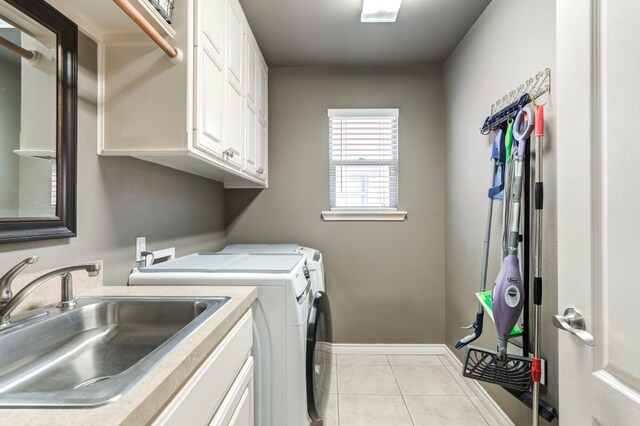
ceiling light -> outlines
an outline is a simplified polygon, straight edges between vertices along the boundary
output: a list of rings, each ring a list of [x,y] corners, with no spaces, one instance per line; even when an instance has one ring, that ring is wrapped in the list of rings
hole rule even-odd
[[[363,0],[363,6],[361,14],[361,23],[383,23],[396,22],[397,15],[402,2],[402,0]]]

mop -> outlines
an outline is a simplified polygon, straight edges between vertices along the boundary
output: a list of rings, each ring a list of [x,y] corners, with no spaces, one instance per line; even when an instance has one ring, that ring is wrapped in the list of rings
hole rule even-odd
[[[510,130],[499,129],[493,141],[491,159],[490,187],[488,191],[488,203],[484,237],[483,254],[480,282],[480,292],[486,291],[486,282],[489,253],[493,206],[494,199],[502,199],[504,192],[504,177],[505,155],[505,141],[511,137]],[[459,349],[474,341],[481,335],[483,326],[484,310],[482,303],[479,303],[475,321],[467,327],[461,327],[464,329],[473,329],[473,332],[460,339],[456,344],[454,348]]]
[[[526,142],[533,129],[534,123],[533,111],[527,106],[517,114],[514,126],[514,136],[518,143],[517,150],[512,163],[513,171],[511,175],[512,183],[509,187],[509,193],[505,195],[505,203],[509,204],[508,209],[509,223],[506,254],[492,292],[492,302],[495,324],[498,337],[496,351],[470,346],[465,357],[463,375],[470,378],[495,383],[507,388],[525,391],[529,389],[531,381],[531,360],[525,357],[508,354],[507,349],[508,340],[512,329],[519,319],[524,303],[524,291],[518,257],[518,248],[520,236],[520,209],[523,179],[523,171],[526,149]],[[525,132],[519,132],[526,113],[528,122]]]

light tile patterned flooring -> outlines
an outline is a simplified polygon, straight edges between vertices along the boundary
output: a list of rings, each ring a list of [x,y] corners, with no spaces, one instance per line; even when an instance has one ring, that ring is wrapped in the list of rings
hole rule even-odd
[[[430,425],[457,426],[494,425],[498,424],[465,382],[461,375],[452,367],[444,356],[428,355],[338,355],[332,372],[331,395],[323,426],[409,426]]]

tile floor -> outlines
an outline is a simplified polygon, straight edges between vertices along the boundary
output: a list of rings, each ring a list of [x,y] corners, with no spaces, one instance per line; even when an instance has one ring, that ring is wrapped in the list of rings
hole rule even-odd
[[[441,425],[445,426],[462,425],[495,425],[499,424],[473,393],[463,378],[448,362],[445,356],[427,355],[337,355],[332,374],[331,394],[324,426],[396,426]]]

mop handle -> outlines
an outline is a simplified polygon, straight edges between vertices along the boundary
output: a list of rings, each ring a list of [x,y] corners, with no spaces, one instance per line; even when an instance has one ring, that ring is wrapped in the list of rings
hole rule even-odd
[[[520,225],[520,218],[521,200],[523,177],[524,156],[517,156],[514,161],[514,173],[511,200],[512,205],[510,215],[511,213],[507,252],[511,255],[517,255],[520,235],[519,231]]]
[[[533,111],[529,106],[526,106],[517,113],[513,127],[513,135],[518,142],[518,156],[524,156],[526,151],[526,141],[534,130],[535,124],[535,117]],[[521,128],[526,115],[527,124],[523,131]]]
[[[542,293],[542,269],[541,265],[542,257],[542,219],[543,197],[542,168],[542,148],[544,133],[544,108],[541,104],[536,106],[535,129],[535,187],[534,192],[535,226],[534,277],[534,350],[532,361],[531,372],[532,384],[532,426],[539,426],[540,383],[542,372],[540,354],[541,313]]]
[[[493,199],[490,195],[488,201],[484,236],[483,243],[483,263],[481,271],[480,287],[480,291],[485,291],[486,287],[487,269],[487,262],[490,245],[491,230],[493,206]],[[495,183],[497,165],[496,158],[491,158],[491,186]]]
[[[542,206],[544,199],[544,188],[542,185],[542,141],[544,137],[544,107],[541,105],[536,105],[536,158],[534,199],[535,211],[536,243],[534,254],[535,258],[533,275],[538,278],[542,277]],[[534,297],[534,303],[538,304],[542,303],[542,295],[538,298]]]
[[[508,254],[517,255],[520,234],[519,234],[521,201],[524,159],[526,152],[526,148],[527,140],[533,131],[535,126],[535,117],[532,110],[529,106],[525,106],[522,110],[519,111],[516,117],[513,129],[513,135],[518,141],[518,149],[515,160],[512,194],[512,200],[511,223],[509,233],[507,248]],[[527,125],[524,131],[521,130],[522,124],[526,114]]]
[[[534,266],[534,304],[539,305],[542,303],[542,281],[541,283],[542,269],[541,265],[542,259],[542,217],[543,201],[542,162],[543,158],[542,148],[544,133],[544,107],[541,105],[536,105],[535,135],[535,170],[536,174],[535,179],[534,197],[535,219],[535,229]]]

